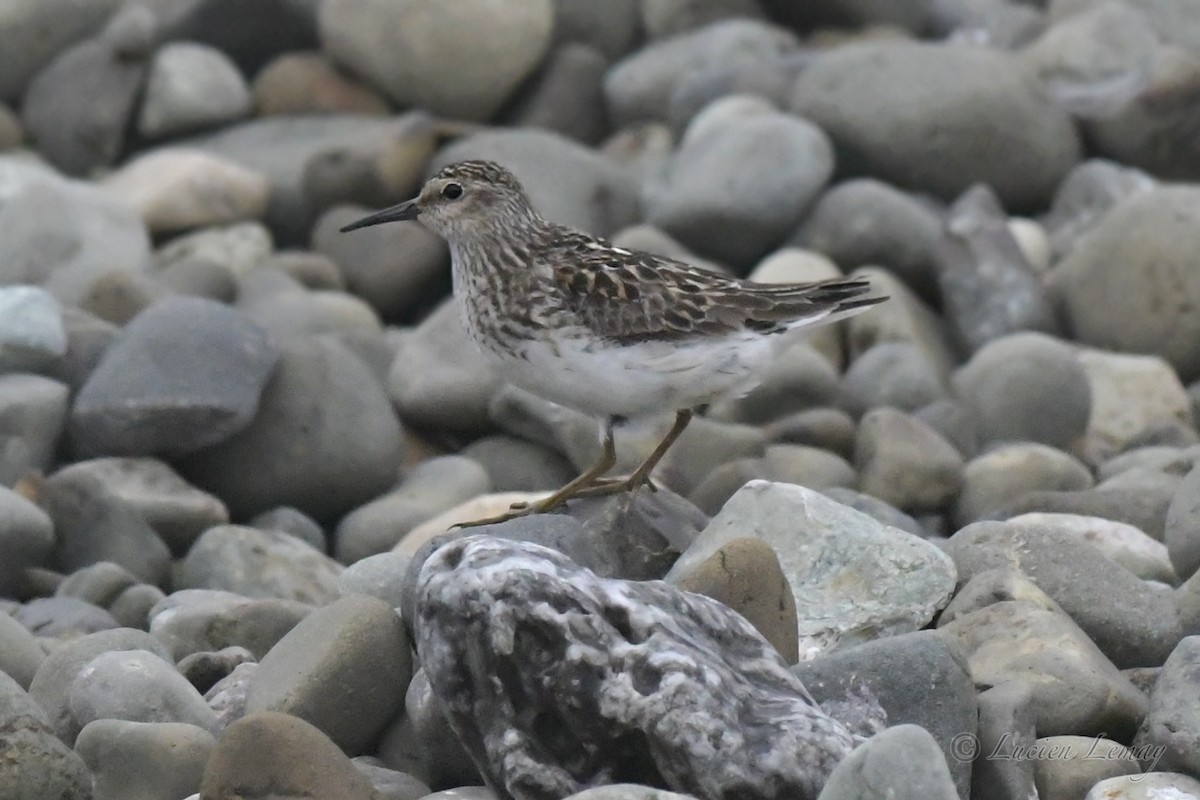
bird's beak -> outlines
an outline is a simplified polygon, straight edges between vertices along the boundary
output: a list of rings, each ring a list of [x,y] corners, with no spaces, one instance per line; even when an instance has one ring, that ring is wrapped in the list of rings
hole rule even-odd
[[[420,211],[416,200],[412,200],[387,208],[362,218],[341,228],[340,232],[348,232],[362,228],[395,221],[416,220]]]

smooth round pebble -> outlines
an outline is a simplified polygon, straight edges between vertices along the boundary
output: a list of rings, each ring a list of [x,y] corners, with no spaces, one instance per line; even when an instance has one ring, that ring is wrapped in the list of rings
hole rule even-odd
[[[277,531],[230,525],[212,527],[199,537],[180,565],[176,578],[179,588],[219,589],[251,597],[269,597],[318,604],[336,598],[336,582],[343,568],[329,557],[293,536]]]
[[[89,662],[78,672],[69,689],[69,707],[76,724],[82,727],[97,719],[115,719],[139,722],[181,722],[195,725],[215,734],[219,728],[216,716],[199,693],[175,668],[173,664],[154,653],[140,650],[105,652]]]
[[[76,750],[93,773],[93,800],[128,800],[132,798],[163,800],[183,798],[199,789],[205,765],[215,745],[215,738],[209,730],[190,724],[171,722],[144,722],[115,719],[97,719],[84,727],[76,742]]]

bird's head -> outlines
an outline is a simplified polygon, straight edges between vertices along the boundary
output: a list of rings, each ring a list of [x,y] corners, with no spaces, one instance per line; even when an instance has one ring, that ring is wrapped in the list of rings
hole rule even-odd
[[[509,171],[490,161],[463,161],[445,167],[426,182],[416,198],[369,215],[342,228],[343,232],[393,221],[418,220],[434,232],[447,239],[478,234],[481,227],[519,225],[535,215],[521,185]]]

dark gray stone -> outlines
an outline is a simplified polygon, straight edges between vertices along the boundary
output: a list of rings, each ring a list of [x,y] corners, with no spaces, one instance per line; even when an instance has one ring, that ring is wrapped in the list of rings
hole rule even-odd
[[[51,519],[43,510],[20,494],[0,485],[0,552],[5,556],[0,561],[0,597],[24,597],[30,587],[26,573],[27,569],[45,566],[55,544],[55,530]]]
[[[603,90],[603,78],[609,63],[601,52],[588,45],[569,43],[552,49],[534,82],[516,102],[508,117],[517,126],[549,130],[585,144],[596,144],[607,132],[607,110]]]
[[[1004,519],[1031,512],[1058,512],[1100,517],[1129,524],[1161,541],[1164,537],[1165,520],[1175,490],[1173,486],[1164,486],[1156,490],[1144,487],[1096,489],[1078,491],[1032,491],[1003,507],[988,513],[990,519]]]
[[[57,800],[92,800],[92,777],[81,758],[58,738],[45,710],[10,677],[0,671],[0,737],[5,741],[5,756],[0,762],[0,796],[8,798],[53,798]]]
[[[1035,744],[1037,716],[1034,709],[1035,696],[1030,687],[1021,681],[1012,681],[982,691],[978,697],[978,737],[960,739],[959,758],[975,760],[970,797],[974,800],[1027,800],[1036,794],[1033,760],[1026,755]]]
[[[258,514],[249,521],[249,526],[265,530],[273,530],[286,533],[322,552],[326,552],[328,545],[324,530],[318,523],[302,512],[289,506],[281,506]]]
[[[1193,467],[1178,487],[1167,511],[1164,532],[1164,538],[1172,564],[1180,577],[1186,579],[1200,568],[1200,467]]]
[[[148,5],[158,16],[165,40],[201,42],[212,46],[233,58],[245,74],[253,74],[276,54],[296,50],[312,49],[317,45],[316,4],[306,0],[268,0],[245,7],[235,0],[148,0]],[[238,25],[229,25],[231,15],[237,18]]]
[[[9,0],[5,5],[4,25],[0,27],[0,48],[5,54],[4,64],[0,68],[0,100],[12,102],[19,99],[31,79],[57,55],[74,43],[99,30],[114,11],[121,6],[120,0]]]
[[[448,710],[450,722],[489,781],[520,799],[558,798],[615,776],[710,796],[741,792],[763,797],[815,797],[834,765],[848,753],[854,740],[843,726],[821,711],[771,646],[744,620],[718,603],[659,584],[604,580],[550,549],[474,535],[441,548],[424,563],[419,580],[418,651],[435,693]],[[739,744],[720,759],[712,759],[710,735],[735,735]],[[664,648],[690,654],[668,665],[658,659]],[[531,722],[539,718],[554,721],[551,731]],[[511,713],[519,697],[520,715]],[[497,673],[512,677],[497,683]],[[541,743],[557,741],[552,751]]]
[[[493,491],[501,492],[514,491],[536,491],[563,486],[577,474],[573,465],[557,450],[513,436],[498,434],[477,439],[462,450],[460,454],[481,464],[488,473]]]
[[[173,593],[153,608],[150,615],[150,631],[168,649],[177,662],[192,654],[219,651],[227,647],[243,647],[256,658],[261,658],[292,628],[312,610],[312,606],[296,601],[270,598],[254,599],[231,593],[211,590],[181,590]]]
[[[65,424],[68,400],[68,387],[61,382],[33,374],[0,374],[0,486],[14,486],[18,480],[34,472],[45,474],[52,470],[59,440]]]
[[[201,693],[206,693],[216,684],[230,675],[239,665],[247,663],[256,663],[254,655],[244,647],[230,646],[214,652],[196,652],[183,657],[176,666],[180,673]]]
[[[46,655],[38,641],[30,631],[7,613],[0,613],[0,672],[10,676],[23,690],[28,688],[36,672]]]
[[[887,406],[904,411],[914,412],[947,396],[946,382],[919,347],[905,342],[884,342],[869,349],[853,361],[842,378],[840,389],[841,405],[855,417],[860,417],[871,409]]]
[[[917,725],[898,725],[879,733],[859,746],[842,761],[830,776],[820,795],[821,800],[956,800],[959,796],[938,744],[927,730]]]
[[[86,601],[71,597],[55,597],[51,598],[37,598],[28,602],[14,615],[15,619],[36,635],[49,638],[56,637],[69,638],[121,627],[120,623],[106,610]]]
[[[1180,640],[1164,664],[1150,697],[1149,710],[1133,743],[1133,750],[1146,770],[1176,771],[1191,774],[1200,773],[1200,636],[1193,635]]]
[[[94,800],[111,800],[183,798],[198,790],[205,765],[215,745],[213,734],[203,728],[186,723],[129,721],[116,719],[97,719],[84,727],[77,740],[76,751],[92,771]]]
[[[940,511],[954,500],[961,485],[964,464],[962,457],[952,445],[933,429],[913,416],[891,407],[881,407],[867,412],[860,422],[856,440],[854,462],[859,472],[858,489],[877,497],[902,510],[915,513]]]
[[[185,455],[228,439],[249,424],[258,410],[259,397],[280,356],[261,327],[226,305],[198,298],[177,297],[157,302],[126,325],[79,393],[72,411],[72,437],[76,452],[83,457],[102,455]]]

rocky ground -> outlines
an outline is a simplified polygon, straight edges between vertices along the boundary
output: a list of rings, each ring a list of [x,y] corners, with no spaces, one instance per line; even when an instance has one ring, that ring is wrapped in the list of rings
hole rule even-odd
[[[1094,800],[1200,796],[1200,450],[1194,409],[1200,390],[1200,3],[1190,0],[254,0],[0,0],[0,608],[0,797],[174,800],[260,797],[644,800],[768,797]],[[506,385],[466,341],[450,304],[447,249],[416,224],[337,233],[364,211],[408,199],[430,171],[463,158],[492,158],[513,169],[546,215],[633,246],[768,282],[869,275],[891,301],[784,347],[759,390],[706,410],[661,464],[658,491],[459,533],[431,558],[449,527],[565,481],[598,454],[594,421]],[[622,468],[637,464],[672,418],[664,416],[618,432]]]

